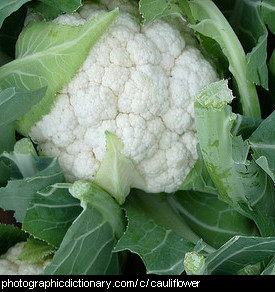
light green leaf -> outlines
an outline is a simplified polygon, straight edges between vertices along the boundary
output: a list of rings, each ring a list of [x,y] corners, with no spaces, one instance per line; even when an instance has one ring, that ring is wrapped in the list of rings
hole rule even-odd
[[[36,90],[44,86],[48,85],[46,94],[39,104],[35,105],[28,113],[21,118],[18,124],[18,129],[22,134],[27,135],[32,125],[36,122],[40,120],[43,115],[49,112],[57,91],[61,90],[65,83],[71,80],[86,58],[91,48],[105,31],[110,24],[115,21],[118,15],[118,9],[102,14],[88,21],[83,25],[76,26],[64,25],[51,22],[32,22],[24,28],[18,39],[16,46],[16,60],[6,64],[0,68],[0,87],[2,90],[9,87],[16,87],[29,90]]]
[[[94,179],[94,183],[106,190],[109,194],[113,196],[119,204],[123,204],[127,195],[129,194],[131,188],[144,188],[144,181],[142,177],[136,168],[135,164],[132,160],[121,153],[124,146],[122,142],[118,138],[116,135],[110,132],[106,131],[105,133],[106,141],[106,151],[102,162],[96,174]]]
[[[189,173],[179,188],[178,191],[183,190],[190,190],[218,195],[218,191],[211,178],[205,165],[202,158],[198,158],[194,166]]]
[[[176,16],[181,17],[182,11],[180,7],[179,6],[178,1],[174,0],[167,1],[165,0],[140,0],[139,2],[140,10],[141,15],[142,13],[143,20],[143,24],[145,25],[159,18],[167,16],[174,17]]]
[[[82,209],[79,204],[79,201],[70,195],[67,184],[56,183],[37,192],[30,201],[26,214],[23,221],[22,228],[35,237],[45,241],[53,246],[58,247],[62,241],[68,229],[80,213]]]
[[[275,215],[273,205],[275,197],[275,191],[273,182],[263,170],[256,164],[254,160],[249,160],[246,156],[248,153],[248,147],[247,142],[243,141],[240,136],[236,137],[231,134],[232,127],[236,119],[236,115],[232,113],[232,108],[228,105],[221,106],[225,100],[228,101],[231,93],[227,86],[226,81],[221,80],[216,84],[220,84],[220,88],[211,84],[204,89],[202,91],[195,102],[195,117],[201,151],[205,164],[212,179],[219,192],[219,198],[232,206],[241,213],[255,221],[255,219],[265,217],[264,221],[258,219],[256,223],[262,235],[269,231],[268,235],[275,234],[274,224],[268,224],[273,221],[272,217]],[[248,208],[243,208],[244,204]],[[217,91],[213,92],[214,87]]]
[[[11,14],[16,11],[23,5],[32,0],[19,0],[21,1],[15,0],[1,0],[0,7],[0,27],[2,26],[3,22],[7,16],[8,17]]]
[[[113,254],[113,249],[115,244],[124,231],[125,225],[123,212],[119,206],[109,194],[105,192],[95,185],[84,181],[76,181],[70,189],[72,195],[81,200],[81,205],[84,209],[67,231],[61,244],[53,259],[53,263],[45,269],[45,274],[56,275],[64,274],[67,275],[100,275],[112,273],[113,274],[120,273],[117,263],[118,259],[118,254]]]
[[[46,259],[44,258],[48,258],[52,255],[53,255],[56,250],[54,247],[43,241],[36,239],[32,237],[29,237],[23,247],[21,253],[18,258],[19,260],[28,261],[32,261],[36,262],[37,261],[42,261]]]

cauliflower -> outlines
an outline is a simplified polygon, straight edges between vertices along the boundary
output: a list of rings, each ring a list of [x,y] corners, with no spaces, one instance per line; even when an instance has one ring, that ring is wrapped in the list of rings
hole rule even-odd
[[[131,159],[144,180],[143,190],[147,192],[175,192],[197,160],[196,146],[197,137],[194,119],[193,101],[195,97],[205,85],[217,80],[217,73],[199,49],[195,38],[183,20],[157,20],[146,26],[141,25],[137,2],[121,0],[100,0],[99,3],[86,3],[75,13],[71,15],[66,14],[58,17],[55,22],[63,24],[78,25],[99,14],[119,7],[119,16],[116,22],[110,26],[90,52],[86,60],[74,78],[59,93],[50,113],[46,115],[31,128],[30,137],[38,144],[40,155],[57,156],[69,182],[80,179],[93,180],[103,160],[106,150],[105,132],[109,131],[116,135],[123,144],[122,154]]]
[[[52,260],[48,259],[43,261],[36,262],[28,261],[24,261],[18,260],[19,255],[20,255],[25,242],[19,242],[12,247],[8,249],[8,251],[4,254],[0,256],[0,275],[38,275],[42,273],[46,267],[46,266],[50,264]]]

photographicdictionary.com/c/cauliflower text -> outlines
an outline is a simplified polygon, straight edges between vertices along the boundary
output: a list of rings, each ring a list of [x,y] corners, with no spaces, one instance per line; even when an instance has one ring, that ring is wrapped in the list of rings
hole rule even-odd
[[[201,281],[196,279],[193,280],[188,278],[188,280],[180,279],[176,278],[152,279],[148,278],[124,279],[115,278],[109,279],[96,279],[74,278],[42,278],[38,278],[34,277],[33,279],[21,277],[19,278],[5,278],[1,280],[1,290],[4,291],[7,289],[23,288],[28,290],[41,289],[47,290],[53,288],[102,288],[106,289],[119,288],[198,288]]]

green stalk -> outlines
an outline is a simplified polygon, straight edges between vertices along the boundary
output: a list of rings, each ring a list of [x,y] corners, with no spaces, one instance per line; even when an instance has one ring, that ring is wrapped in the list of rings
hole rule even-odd
[[[274,186],[272,181],[264,171],[256,164],[254,160],[249,160],[248,155],[250,147],[247,141],[244,141],[241,136],[233,136],[231,132],[233,124],[236,119],[236,115],[232,111],[230,104],[233,98],[232,92],[228,87],[226,79],[213,83],[204,88],[195,101],[195,117],[199,140],[200,149],[207,169],[211,178],[219,192],[219,198],[232,206],[238,211],[244,215],[255,221],[261,233],[274,232],[273,225],[274,211],[273,204],[275,196]]]
[[[194,30],[213,39],[218,42],[224,54],[227,58],[229,62],[229,69],[236,81],[239,92],[243,115],[251,116],[259,119],[261,116],[260,106],[256,89],[255,84],[247,80],[247,69],[246,56],[243,48],[238,38],[229,23],[213,1],[209,0],[193,0],[188,2],[194,19],[198,21],[196,24],[190,25]]]

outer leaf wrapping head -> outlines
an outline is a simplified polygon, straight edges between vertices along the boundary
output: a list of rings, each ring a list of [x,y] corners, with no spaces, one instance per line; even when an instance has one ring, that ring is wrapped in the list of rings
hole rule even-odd
[[[35,90],[47,85],[47,91],[45,97],[26,114],[20,120],[17,126],[19,132],[27,136],[32,126],[41,119],[43,115],[49,113],[57,92],[68,82],[73,78],[84,61],[93,46],[109,26],[112,23],[117,19],[118,13],[118,8],[110,12],[102,14],[97,17],[87,21],[84,25],[75,26],[63,25],[51,22],[33,22],[26,26],[20,35],[16,45],[16,51],[17,59],[5,65],[0,68],[0,89],[4,89],[10,87],[16,87],[29,90]]]
[[[106,150],[104,158],[96,174],[94,181],[97,185],[101,186],[104,189],[116,199],[119,204],[123,204],[127,195],[129,194],[131,187],[139,188],[143,188],[144,184],[144,180],[139,173],[133,161],[129,158],[123,155],[121,152],[123,148],[123,143],[119,140],[117,136],[110,132],[106,131],[105,133],[106,139]]]

